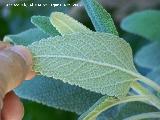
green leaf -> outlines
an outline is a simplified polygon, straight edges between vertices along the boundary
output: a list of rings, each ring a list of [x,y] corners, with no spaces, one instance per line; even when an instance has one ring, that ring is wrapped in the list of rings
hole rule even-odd
[[[41,76],[38,76],[33,79],[34,80],[29,81],[25,81],[20,87],[15,90],[17,95],[18,95],[23,98],[41,103],[45,105],[57,108],[75,112],[79,114],[83,113],[84,112],[99,99],[102,95],[88,91],[78,87],[62,83],[64,82],[59,81],[49,78]],[[19,34],[15,35],[6,36],[4,40],[13,42],[17,44],[24,45],[28,45],[35,41],[38,41],[44,38],[48,38],[49,36],[44,33],[40,30],[36,28],[32,29],[30,29],[26,31]]]
[[[160,66],[156,68],[154,70],[148,74],[147,73],[147,77],[148,77],[160,85]]]
[[[103,111],[107,110],[112,107],[120,104],[128,102],[141,101],[147,101],[148,99],[148,97],[146,96],[130,96],[119,99],[110,98],[107,96],[102,97],[100,100],[99,100],[86,112],[82,114],[78,120],[96,120],[96,119],[100,113],[105,112]]]
[[[54,37],[54,36],[59,35],[58,31],[54,28],[50,22],[49,17],[43,16],[32,16],[31,21],[34,25],[40,29],[47,34]]]
[[[118,111],[116,105],[115,107],[111,107],[113,108],[107,110],[103,112],[98,116],[97,116],[96,120],[114,120],[114,116],[116,115]]]
[[[135,60],[136,64],[140,66],[145,68],[154,69],[159,66],[160,66],[160,60],[159,62],[160,58],[160,52],[159,54],[160,48],[160,43],[156,42],[151,44],[150,44],[143,47],[138,51],[135,57]]]
[[[20,86],[15,90],[16,94],[22,98],[29,100],[34,101],[38,103],[43,103],[41,104],[45,105],[59,109],[62,109],[67,111],[76,112],[77,114],[81,114],[87,110],[100,98],[103,96],[100,94],[94,93],[78,87],[76,86],[72,86],[59,80],[56,80],[52,78],[49,78],[41,76],[36,76],[33,80],[27,81],[26,81]]]
[[[121,26],[122,29],[128,31],[128,32],[136,34],[146,38],[149,40],[160,40],[160,23],[159,25],[160,17],[160,11],[152,10],[145,10],[147,11],[143,11],[141,12],[135,13],[127,17],[122,21]]]
[[[130,102],[118,105],[118,106],[113,107],[109,109],[104,112],[103,112],[98,116],[96,120],[123,120],[123,119],[128,117],[134,115],[147,112],[158,112],[159,110],[153,106],[147,104],[142,102],[137,102],[137,101],[135,102]]]
[[[115,26],[110,14],[95,0],[82,0],[83,2],[83,4],[93,24],[97,32],[105,32],[117,35],[118,37],[118,33]]]
[[[22,100],[24,107],[25,112],[24,115],[23,120],[54,120],[52,119],[57,120],[71,120],[76,119],[77,116],[73,113],[68,112],[54,109],[55,108],[48,107],[44,105],[34,102],[22,99]]]
[[[160,120],[160,112],[147,112],[149,113],[144,113],[132,116],[124,119],[125,120],[137,120],[148,119],[148,120],[156,118],[158,119],[159,118]]]
[[[32,28],[34,29],[30,29],[18,34],[14,35],[8,35],[4,37],[3,41],[7,41],[12,43],[20,45],[24,45],[27,46],[27,45],[39,40],[45,38],[46,38],[50,37],[38,29],[36,28]]]
[[[73,33],[75,34],[70,34],[63,36],[57,36],[53,38],[44,39],[38,42],[36,42],[29,46],[29,48],[32,52],[34,56],[35,62],[35,68],[34,66],[35,71],[39,72],[43,75],[57,79],[64,80],[62,81],[67,82],[72,85],[77,85],[88,90],[94,91],[99,93],[106,94],[110,96],[124,96],[128,93],[131,83],[139,77],[139,75],[136,70],[133,64],[132,57],[132,52],[130,46],[122,39],[117,36],[111,34],[103,33]]]
[[[101,113],[106,110],[109,105],[113,104],[115,101],[114,102],[115,99],[111,97],[105,96],[101,98],[93,105],[93,106],[88,109],[90,110],[88,110],[79,117],[78,120],[96,120],[96,119],[100,113]],[[107,108],[104,110],[104,104],[106,104],[105,108]]]
[[[59,12],[53,12],[50,17],[50,20],[53,26],[63,35],[72,33],[77,32],[90,32],[92,31],[85,26],[77,21],[71,17],[63,13]]]
[[[148,79],[149,78],[159,85],[160,85],[160,66],[156,68],[149,73],[147,75]],[[160,93],[160,91],[156,92],[152,89],[150,88],[149,88],[152,93],[157,95],[158,97]],[[146,87],[148,87],[147,85]]]
[[[159,110],[154,107],[150,105],[140,102],[131,102],[129,103],[123,104],[119,106],[118,107],[119,110],[117,115],[115,116],[114,117],[115,120],[119,120],[117,119],[123,120],[123,119],[134,115],[143,113],[148,112],[156,112]]]

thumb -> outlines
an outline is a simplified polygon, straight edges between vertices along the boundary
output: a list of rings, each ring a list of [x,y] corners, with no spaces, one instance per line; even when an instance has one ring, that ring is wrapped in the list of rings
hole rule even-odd
[[[1,49],[0,50],[0,98],[1,104],[0,102],[0,107],[2,107],[2,100],[7,92],[11,91],[13,89],[22,83],[23,79],[24,81],[26,77],[31,70],[32,66],[32,58],[31,54],[27,48],[20,46],[8,46]]]

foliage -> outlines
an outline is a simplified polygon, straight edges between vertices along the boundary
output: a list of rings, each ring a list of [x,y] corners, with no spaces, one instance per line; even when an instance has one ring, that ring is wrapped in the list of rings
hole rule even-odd
[[[32,52],[35,62],[34,70],[48,77],[51,77],[62,80],[72,85],[77,85],[81,87],[104,95],[106,94],[110,96],[125,96],[128,92],[131,83],[136,79],[138,79],[135,74],[137,73],[133,65],[131,51],[130,47],[124,40],[110,34],[98,33],[88,33],[90,34],[82,33],[77,33],[75,34],[71,34],[62,36],[57,36],[53,38],[43,39],[38,42],[35,42],[28,47]],[[129,51],[126,54],[125,51]]]
[[[129,32],[139,35],[148,39],[148,40],[152,40],[156,41],[160,39],[160,33],[159,35],[160,29],[159,23],[160,19],[160,11],[152,10],[147,10],[145,11],[140,12],[136,13],[135,13],[129,16],[122,21],[121,26],[123,29]]]
[[[143,47],[139,51],[136,55],[135,57],[135,61],[137,65],[150,69],[153,69],[159,66],[160,63],[159,58],[160,60],[160,55],[159,51],[157,54],[156,52],[160,50],[160,44],[159,42],[155,42],[150,44],[149,44]]]
[[[133,62],[132,50],[129,44],[122,38],[120,38],[110,15],[96,0],[83,0],[84,5],[87,12],[92,21],[96,31],[92,31],[80,23],[64,13],[56,12],[51,13],[50,17],[44,16],[33,16],[31,20],[33,24],[37,27],[15,35],[9,35],[4,38],[4,41],[8,41],[14,44],[21,44],[28,47],[32,52],[34,60],[34,69],[39,75],[35,77],[32,81],[26,81],[18,88],[15,91],[20,97],[52,107],[68,111],[75,112],[80,115],[79,120],[104,120],[113,119],[117,120],[121,119],[142,118],[154,118],[155,116],[159,118],[158,114],[160,109],[160,100],[159,96],[160,88],[158,80],[159,76],[159,64],[158,60],[159,54],[158,49],[159,51],[159,24],[157,21],[159,20],[159,11],[147,11],[134,14],[124,19],[121,25],[123,29],[151,40],[156,40],[156,42],[149,43],[149,45],[143,47],[136,55],[135,60],[138,65],[148,68],[153,71],[146,76],[141,75],[136,69]],[[150,29],[146,28],[153,22],[157,22]],[[109,111],[114,111],[115,115],[109,113]],[[144,87],[145,84],[148,87]],[[130,109],[127,111],[124,109]]]
[[[84,4],[86,10],[88,14],[91,19],[94,26],[96,30],[96,31],[100,32],[104,32],[111,33],[117,35],[118,35],[118,31],[117,33],[116,28],[110,14],[106,11],[105,10],[96,0],[82,0]]]
[[[64,14],[60,12],[53,12],[50,17],[50,21],[52,24],[59,32],[60,33],[63,35],[72,33],[77,32],[89,32],[92,31],[88,29],[88,28],[81,24],[77,21],[75,20],[71,17],[68,17],[70,16]]]
[[[19,44],[23,45],[27,45],[30,44],[35,41],[40,40],[43,38],[47,38],[49,37],[48,35],[44,33],[40,30],[36,28],[32,28],[30,29],[25,31],[21,33],[14,35],[9,35],[4,37],[3,41],[8,41],[12,43],[12,44],[16,43],[14,44],[21,45]]]
[[[21,4],[26,3],[26,5],[30,5],[32,3],[36,4],[40,3],[45,4],[54,4],[52,3],[59,4],[66,4],[71,1],[69,0],[34,0],[6,0],[1,0],[0,3],[0,21],[1,25],[0,34],[0,38],[1,40],[3,36],[8,33],[16,34],[20,32],[30,28],[34,26],[30,21],[30,17],[36,15],[40,15],[45,16],[43,15],[48,15],[53,11],[65,12],[66,13],[71,6],[67,7],[58,7],[48,6],[44,7],[34,6],[29,7],[17,6],[12,6],[6,7],[7,2],[8,3],[12,3]],[[5,4],[1,4],[1,2],[3,3]],[[75,1],[77,0],[73,0]]]
[[[49,17],[43,16],[33,16],[31,19],[31,21],[34,25],[40,29],[45,33],[49,35],[54,37],[55,36],[59,34],[57,30],[53,27],[52,26],[50,22]]]
[[[41,76],[37,76],[31,81],[26,81],[19,87],[15,90],[16,94],[22,97],[23,98],[40,103],[41,103],[48,106],[56,108],[61,109],[68,111],[75,112],[78,114],[80,114],[84,112],[96,102],[102,95],[100,94],[94,93],[78,87],[69,85],[70,84],[66,84],[61,81],[50,78],[45,77]],[[36,88],[35,90],[35,86],[37,86]],[[29,90],[28,88],[29,86]]]

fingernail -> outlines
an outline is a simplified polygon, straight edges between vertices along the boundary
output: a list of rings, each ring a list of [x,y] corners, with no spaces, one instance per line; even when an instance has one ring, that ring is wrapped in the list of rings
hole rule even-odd
[[[29,50],[23,46],[17,45],[15,46],[13,46],[9,49],[17,53],[18,54],[26,61],[27,65],[32,65],[32,56]]]

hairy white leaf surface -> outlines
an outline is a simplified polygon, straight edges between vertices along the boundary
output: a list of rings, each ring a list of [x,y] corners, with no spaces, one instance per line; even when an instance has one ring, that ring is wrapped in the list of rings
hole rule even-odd
[[[66,14],[59,12],[53,12],[50,17],[50,20],[52,24],[62,35],[67,34],[78,32],[92,32],[91,30],[76,20]]]
[[[77,85],[88,90],[103,94],[106,94],[110,96],[124,96],[128,93],[131,83],[135,80],[137,80],[139,75],[136,70],[133,64],[132,52],[130,47],[128,43],[127,43],[122,39],[117,36],[111,34],[103,33],[96,33],[78,33],[70,34],[62,36],[58,36],[53,38],[44,39],[40,41],[35,42],[28,47],[32,51],[35,60],[34,67],[35,71],[39,72],[43,75],[57,79],[59,79],[72,85]]]

